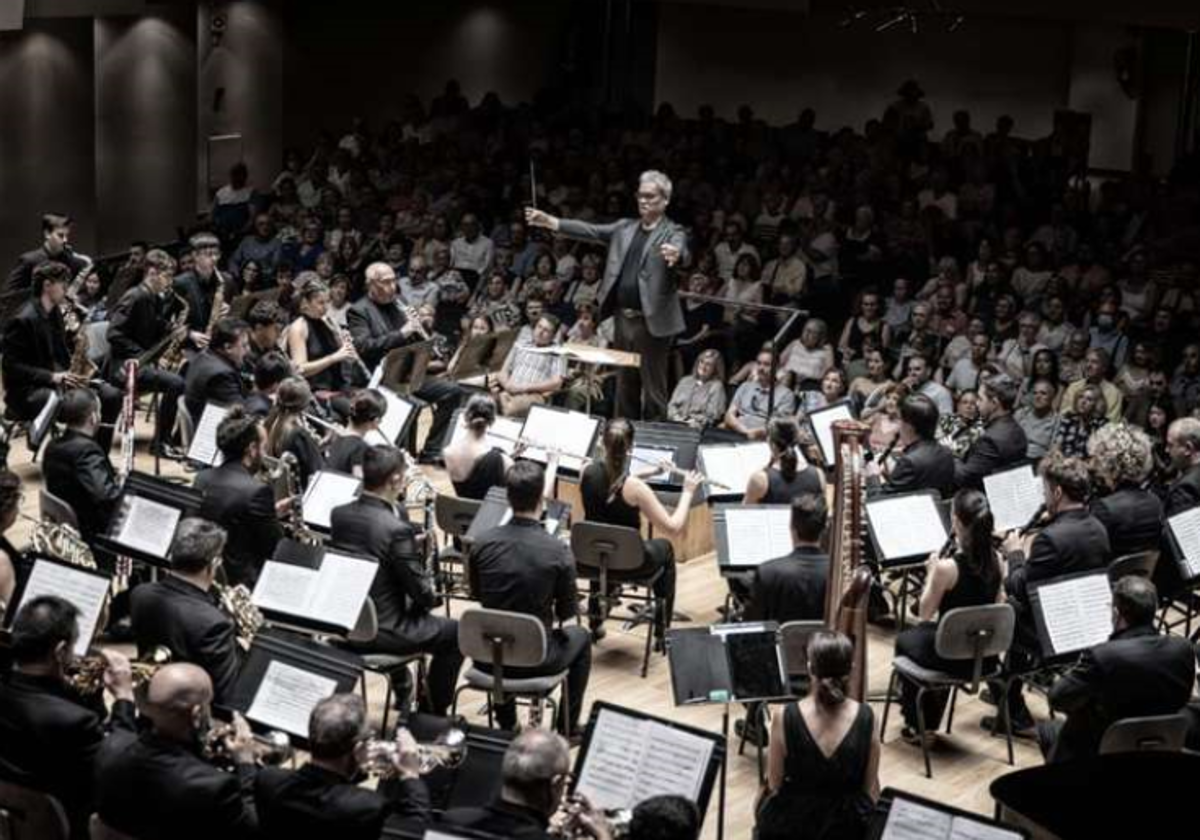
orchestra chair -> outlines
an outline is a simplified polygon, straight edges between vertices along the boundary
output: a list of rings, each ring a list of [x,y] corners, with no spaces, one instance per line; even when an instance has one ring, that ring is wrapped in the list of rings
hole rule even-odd
[[[367,672],[384,676],[386,688],[381,730],[386,736],[393,698],[392,678],[415,663],[417,667],[417,679],[414,700],[417,706],[424,695],[427,666],[425,654],[417,652],[409,654],[395,654],[383,652],[364,652],[360,650],[359,654],[363,663],[364,673],[360,684],[364,703],[369,708]],[[378,634],[378,621],[376,608],[372,599],[367,598],[355,628],[346,636],[352,650],[374,642]]]
[[[7,840],[69,840],[69,827],[65,813],[60,803],[53,796],[9,782],[0,781],[0,838]]]
[[[1152,577],[1161,553],[1157,550],[1150,550],[1122,556],[1111,561],[1107,567],[1107,571],[1110,582],[1114,584],[1123,577],[1134,575],[1148,579]]]
[[[468,548],[461,543],[483,502],[438,493],[435,498],[434,508],[435,524],[444,534],[445,544],[440,546],[434,541],[433,568],[439,594],[443,600],[447,617],[450,617],[451,599],[456,598],[470,600],[470,587],[466,570]],[[457,564],[460,570],[455,575],[443,569],[443,564]]]
[[[811,682],[808,669],[807,649],[810,639],[814,634],[829,629],[821,620],[789,621],[780,626],[778,633],[783,654],[788,687],[793,697],[802,698],[809,693]],[[752,719],[765,729],[768,723],[768,703],[750,705],[747,711],[747,722],[744,726],[739,740],[738,754],[743,755],[746,741],[746,728]],[[760,782],[765,779],[765,755],[763,742],[761,738],[756,745],[758,767]]]
[[[77,516],[72,507],[67,502],[42,487],[38,492],[40,514],[42,521],[62,525],[69,525],[78,532],[80,528]]]
[[[894,661],[880,731],[880,741],[884,740],[892,698],[896,693],[898,679],[904,679],[918,688],[916,702],[918,727],[927,778],[932,778],[922,703],[924,695],[930,691],[951,691],[947,713],[946,733],[951,734],[955,702],[959,688],[973,695],[986,680],[1001,678],[1001,672],[998,657],[1008,652],[1015,631],[1015,613],[1010,604],[991,604],[950,610],[940,621],[935,638],[935,648],[939,657],[947,660],[972,662],[972,672],[968,678],[925,667],[904,656],[897,656]],[[1001,721],[1008,722],[1009,711],[1006,691],[999,699]],[[1009,765],[1014,764],[1011,727],[1005,725]],[[997,665],[989,671],[984,670],[985,659],[997,657]]]
[[[1159,751],[1178,752],[1183,749],[1188,729],[1188,718],[1182,714],[1159,716],[1134,717],[1118,720],[1109,725],[1102,738],[1099,749],[1101,755],[1125,752]]]
[[[542,704],[550,704],[560,731],[566,728],[569,717],[569,698],[566,683],[567,671],[544,676],[521,678],[505,677],[505,667],[535,667],[545,662],[548,646],[546,630],[539,618],[527,614],[481,608],[465,610],[459,620],[458,636],[460,652],[472,661],[463,678],[465,682],[455,690],[450,717],[456,717],[459,695],[468,689],[489,694],[488,713],[488,727],[494,727],[493,710],[508,697],[528,701],[540,721]],[[558,689],[561,699],[556,703],[551,695]],[[490,665],[490,673],[479,669],[478,664]]]
[[[571,529],[571,549],[575,559],[578,579],[592,581],[600,608],[600,620],[647,621],[647,632],[640,676],[646,678],[652,646],[654,617],[666,606],[654,593],[653,587],[664,570],[657,569],[635,576],[631,573],[644,567],[645,555],[642,537],[638,530],[622,526],[585,521],[574,523]],[[610,582],[622,586],[621,599],[645,604],[646,610],[635,615],[614,615],[610,613],[612,599],[609,594]],[[630,594],[624,591],[627,587],[645,590],[644,594]],[[611,573],[618,573],[615,578],[610,579]]]
[[[136,840],[136,838],[115,829],[110,826],[103,821],[99,814],[92,814],[89,823],[89,828],[90,840]]]

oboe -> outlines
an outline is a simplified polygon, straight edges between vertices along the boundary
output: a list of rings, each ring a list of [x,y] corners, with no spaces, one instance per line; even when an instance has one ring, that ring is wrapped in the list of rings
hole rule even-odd
[[[1019,529],[1018,533],[1022,538],[1030,532],[1036,528],[1047,511],[1047,507],[1043,502],[1038,508],[1027,523]]]
[[[325,324],[333,331],[334,335],[340,337],[343,346],[348,346],[352,352],[352,360],[358,367],[360,371],[368,382],[372,379],[372,371],[362,359],[357,350],[353,344],[353,340],[348,331],[337,324],[330,316],[326,315],[324,319]]]

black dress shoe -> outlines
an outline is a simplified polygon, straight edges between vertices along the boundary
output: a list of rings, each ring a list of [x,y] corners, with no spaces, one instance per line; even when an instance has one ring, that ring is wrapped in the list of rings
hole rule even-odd
[[[1019,716],[1012,719],[1012,734],[1014,738],[1032,739],[1036,737],[1036,726],[1032,717]],[[1006,734],[1006,728],[999,715],[994,716],[984,716],[979,723],[982,729],[994,735],[1002,736]]]

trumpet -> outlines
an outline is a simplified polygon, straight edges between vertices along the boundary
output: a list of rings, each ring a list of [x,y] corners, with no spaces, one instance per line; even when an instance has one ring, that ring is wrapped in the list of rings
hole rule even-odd
[[[75,691],[84,696],[95,696],[104,689],[104,675],[109,666],[106,658],[97,652],[77,659],[68,670],[65,678]],[[130,663],[132,672],[134,689],[139,690],[145,687],[162,666],[170,663],[172,656],[171,651],[164,646],[155,647],[147,659]]]
[[[417,743],[416,747],[419,760],[418,771],[422,776],[438,768],[455,769],[465,761],[468,749],[466,732],[461,728],[451,727],[443,732],[431,743]],[[382,779],[392,778],[399,774],[402,747],[398,738],[393,740],[369,739],[362,743],[360,763],[365,771]]]
[[[255,763],[260,766],[279,766],[292,759],[294,752],[289,736],[284,731],[272,730],[262,735],[254,734]],[[221,765],[232,764],[234,760],[231,743],[236,734],[236,726],[231,723],[220,722],[211,725],[203,738],[202,755],[206,760]]]

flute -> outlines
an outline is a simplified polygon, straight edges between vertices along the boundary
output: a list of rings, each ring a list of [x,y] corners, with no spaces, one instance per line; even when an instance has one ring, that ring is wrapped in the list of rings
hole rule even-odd
[[[303,415],[305,422],[312,423],[337,436],[344,436],[350,433],[347,428],[331,422],[309,412],[305,412]]]
[[[684,478],[692,472],[664,459],[658,462],[651,461],[641,458],[631,459],[655,467],[658,471]],[[734,488],[711,479],[702,472],[697,471],[700,475],[702,483],[708,484],[713,490],[732,492]]]

